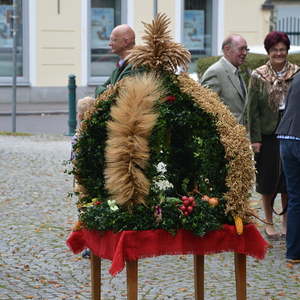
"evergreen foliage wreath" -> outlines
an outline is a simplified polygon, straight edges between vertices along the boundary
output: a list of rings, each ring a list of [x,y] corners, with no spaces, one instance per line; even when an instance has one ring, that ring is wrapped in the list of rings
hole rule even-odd
[[[176,65],[170,56],[163,55],[164,63],[157,63],[158,56],[145,58],[146,64],[136,63],[137,67],[143,66],[145,73],[126,78],[107,90],[98,98],[94,107],[83,122],[79,132],[78,140],[74,147],[76,157],[73,161],[73,173],[78,184],[79,227],[104,231],[163,229],[175,233],[181,227],[202,236],[209,231],[218,229],[224,223],[233,223],[233,217],[240,216],[245,222],[250,211],[248,205],[249,190],[253,182],[254,170],[249,145],[244,128],[238,125],[228,110],[218,99],[217,95],[197,84],[185,74],[175,75],[170,67]],[[151,25],[147,24],[147,42],[151,42],[151,36],[157,37],[155,30],[168,27],[156,25],[160,22],[164,24],[168,21],[164,15],[158,15]],[[140,54],[137,49],[130,57],[131,62],[140,61]],[[166,40],[161,40],[160,49],[163,53],[161,45],[167,46]],[[168,40],[168,36],[164,31],[163,38]],[[154,66],[154,59],[158,67]]]

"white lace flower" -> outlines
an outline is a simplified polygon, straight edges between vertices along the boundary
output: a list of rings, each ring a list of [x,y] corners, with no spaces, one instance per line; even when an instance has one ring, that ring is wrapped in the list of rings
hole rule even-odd
[[[165,163],[161,162],[156,166],[156,168],[158,173],[163,174],[167,172],[166,165]]]
[[[164,191],[170,188],[173,188],[173,184],[168,181],[169,180],[163,179],[162,180],[156,181],[155,180],[154,184],[160,191]]]

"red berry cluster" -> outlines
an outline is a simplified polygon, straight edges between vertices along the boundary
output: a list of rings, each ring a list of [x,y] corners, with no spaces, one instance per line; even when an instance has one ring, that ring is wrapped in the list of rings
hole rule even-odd
[[[183,203],[183,205],[181,205],[179,209],[182,211],[185,216],[187,216],[192,213],[193,210],[196,205],[196,202],[194,197],[190,196],[191,197],[186,196],[182,196],[181,199]]]
[[[172,96],[167,96],[166,99],[168,102],[172,102],[176,100],[176,97],[171,95]]]

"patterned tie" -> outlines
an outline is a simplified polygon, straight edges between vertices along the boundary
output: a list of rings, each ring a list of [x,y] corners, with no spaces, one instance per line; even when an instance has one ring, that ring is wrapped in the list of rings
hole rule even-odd
[[[246,92],[243,82],[242,78],[240,74],[240,72],[241,71],[237,70],[237,74],[239,79],[240,85],[242,92],[244,98],[246,96]]]

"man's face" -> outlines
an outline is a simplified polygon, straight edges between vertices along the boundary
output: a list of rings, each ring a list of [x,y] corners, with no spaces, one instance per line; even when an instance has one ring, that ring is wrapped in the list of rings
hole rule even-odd
[[[246,58],[248,51],[247,44],[245,40],[241,37],[238,37],[234,40],[233,40],[231,45],[226,45],[224,49],[224,56],[236,67],[238,67],[243,64]]]
[[[117,33],[113,30],[110,36],[109,46],[111,47],[111,52],[116,54],[120,56],[122,53],[126,48],[126,42],[124,38],[122,37]]]

